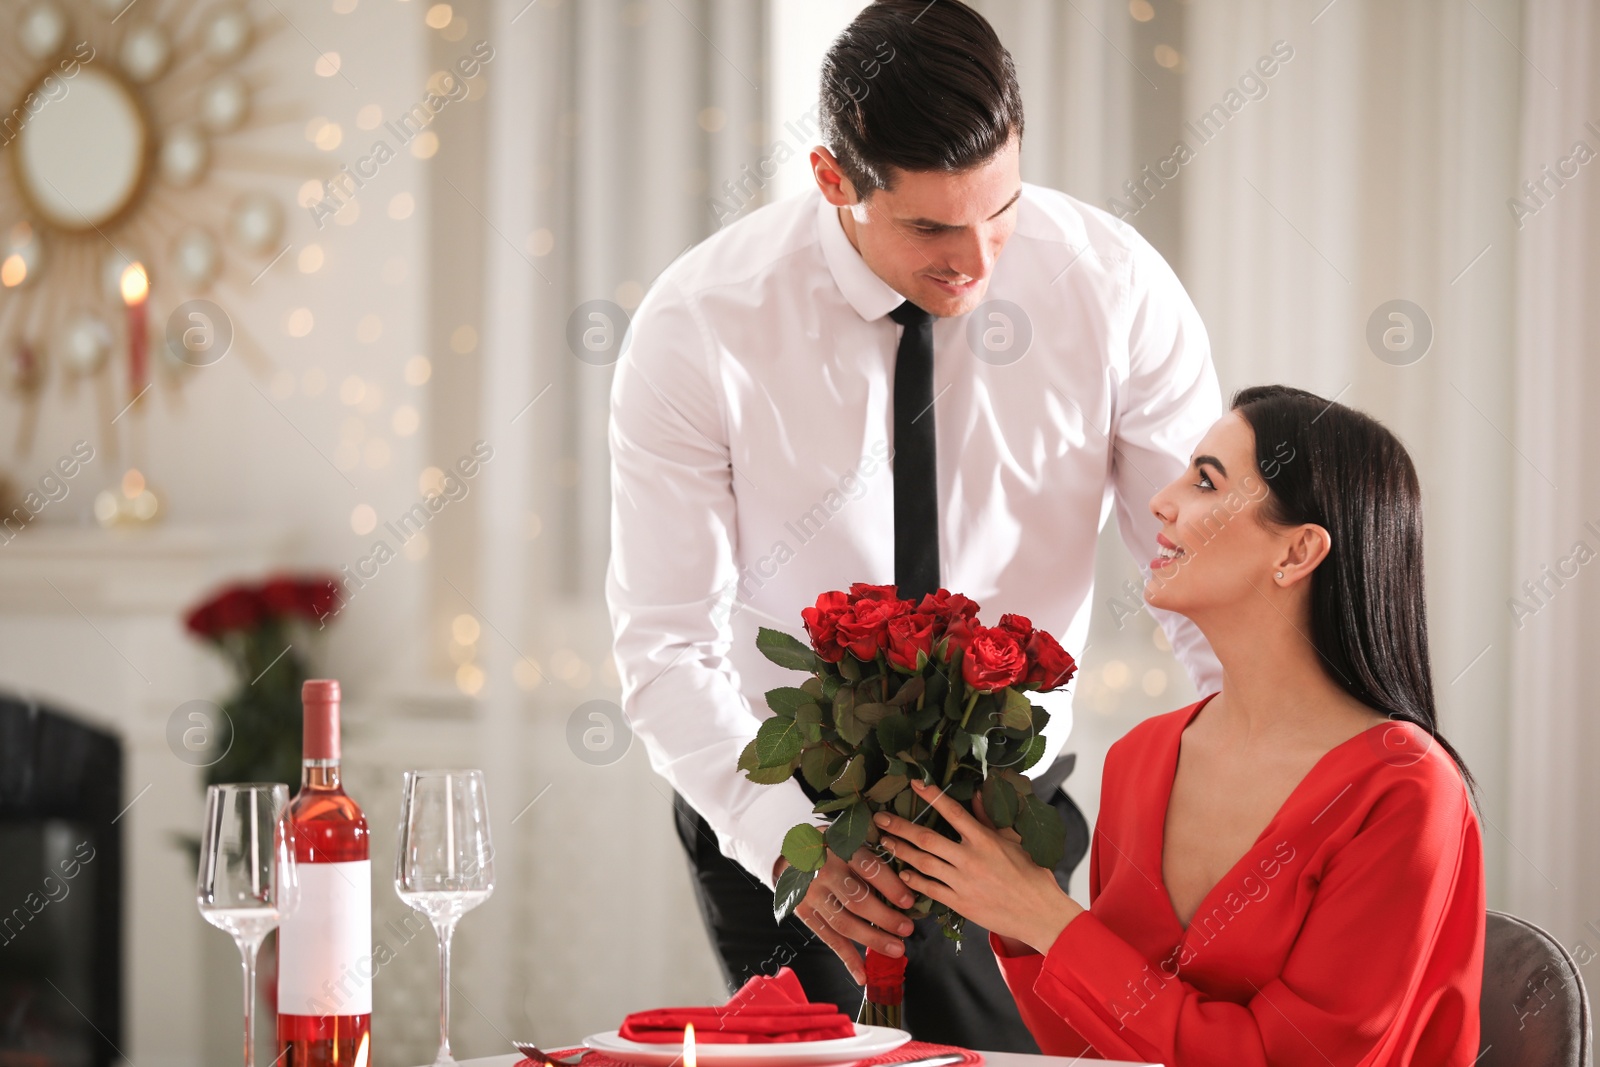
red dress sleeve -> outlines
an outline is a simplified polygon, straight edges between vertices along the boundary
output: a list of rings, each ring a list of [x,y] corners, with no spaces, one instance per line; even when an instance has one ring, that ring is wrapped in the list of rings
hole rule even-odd
[[[1372,801],[1359,828],[1315,873],[1305,873],[1295,891],[1312,895],[1303,924],[1280,973],[1239,1002],[1209,997],[1179,977],[1165,982],[1137,1011],[1129,1011],[1125,990],[1147,977],[1149,960],[1087,911],[1068,924],[1046,954],[1001,961],[1006,977],[1041,1045],[1052,1034],[1070,1035],[1108,1058],[1141,1059],[1178,1067],[1240,1067],[1334,1063],[1342,1065],[1471,1064],[1462,1032],[1476,1033],[1484,906],[1480,835],[1462,783],[1446,759],[1442,771],[1381,777],[1382,794]]]
[[[1062,1016],[1035,991],[1046,957],[1036,952],[1008,955],[996,934],[990,933],[989,940],[1003,977],[1016,1002],[1023,1022],[1042,1050],[1049,1055],[1078,1055],[1093,1054],[1095,1050]],[[1089,898],[1092,902],[1099,896],[1102,871],[1100,857],[1101,833],[1094,833],[1089,854]]]

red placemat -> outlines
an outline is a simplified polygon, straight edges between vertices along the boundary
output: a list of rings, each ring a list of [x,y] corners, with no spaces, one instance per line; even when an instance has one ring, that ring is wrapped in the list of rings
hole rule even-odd
[[[889,1067],[912,1060],[941,1055],[960,1053],[963,1057],[962,1061],[948,1067],[979,1067],[985,1062],[982,1053],[953,1046],[923,1042],[913,1040],[890,1052],[857,1062],[853,1067]],[[583,1059],[581,1067],[630,1067],[602,1052],[592,1052]],[[556,1057],[566,1056],[582,1050],[583,1045],[571,1048],[551,1051],[546,1054]],[[518,1065],[533,1062],[525,1058]]]

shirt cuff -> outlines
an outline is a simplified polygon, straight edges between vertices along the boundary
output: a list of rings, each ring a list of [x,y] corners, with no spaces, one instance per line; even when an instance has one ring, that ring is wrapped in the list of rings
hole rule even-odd
[[[769,889],[775,889],[774,866],[781,855],[783,839],[789,830],[798,823],[818,823],[812,803],[797,783],[792,780],[764,788],[737,819],[729,834],[718,833],[722,851],[755,875]]]

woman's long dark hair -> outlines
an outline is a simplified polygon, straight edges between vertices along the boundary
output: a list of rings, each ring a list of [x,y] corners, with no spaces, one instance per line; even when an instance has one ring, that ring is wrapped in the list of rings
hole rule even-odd
[[[1262,503],[1264,520],[1281,525],[1319,524],[1329,532],[1331,549],[1313,574],[1311,588],[1311,640],[1331,678],[1356,700],[1425,731],[1455,762],[1468,786],[1475,792],[1475,782],[1457,751],[1439,733],[1429,653],[1424,583],[1423,512],[1419,482],[1409,454],[1391,431],[1369,416],[1306,391],[1279,385],[1244,388],[1233,395],[1231,406],[1254,430],[1257,468],[1270,491]]]

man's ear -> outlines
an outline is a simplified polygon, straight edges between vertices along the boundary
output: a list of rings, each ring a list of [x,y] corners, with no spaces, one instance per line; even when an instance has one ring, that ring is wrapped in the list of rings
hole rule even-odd
[[[826,201],[836,207],[847,207],[856,204],[859,199],[850,180],[845,175],[837,160],[825,146],[818,145],[811,151],[809,159],[815,181]]]

